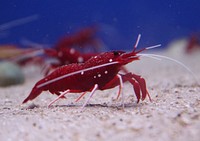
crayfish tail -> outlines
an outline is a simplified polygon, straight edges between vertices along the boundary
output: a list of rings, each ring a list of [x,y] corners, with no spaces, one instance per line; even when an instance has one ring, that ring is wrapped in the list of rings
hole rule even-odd
[[[33,100],[34,99],[41,94],[42,91],[38,89],[35,87],[34,87],[29,95],[22,103],[23,104],[29,101],[29,100]]]

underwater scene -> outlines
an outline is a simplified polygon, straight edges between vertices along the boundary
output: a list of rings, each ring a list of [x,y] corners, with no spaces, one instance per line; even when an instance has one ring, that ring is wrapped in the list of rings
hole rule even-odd
[[[132,0],[43,0],[1,0],[0,5],[0,113],[0,140],[10,141],[15,140],[49,140],[100,141],[105,140],[114,141],[133,140],[138,141],[142,140],[153,141],[157,140],[192,141],[198,141],[200,132],[200,66],[198,62],[200,58],[200,2],[196,0],[159,0],[152,1],[142,0],[138,1]]]

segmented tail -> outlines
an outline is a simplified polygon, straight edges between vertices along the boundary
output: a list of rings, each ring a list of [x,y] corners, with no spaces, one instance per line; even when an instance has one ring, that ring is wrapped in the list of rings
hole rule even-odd
[[[42,90],[41,90],[37,88],[36,87],[35,85],[34,87],[29,95],[22,103],[23,104],[29,101],[29,100],[33,100],[34,99],[41,94]]]

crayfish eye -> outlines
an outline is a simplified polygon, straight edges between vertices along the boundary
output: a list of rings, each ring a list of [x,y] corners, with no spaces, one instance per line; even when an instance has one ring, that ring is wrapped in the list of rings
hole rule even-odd
[[[119,52],[115,51],[113,51],[114,56],[116,56],[120,55]]]

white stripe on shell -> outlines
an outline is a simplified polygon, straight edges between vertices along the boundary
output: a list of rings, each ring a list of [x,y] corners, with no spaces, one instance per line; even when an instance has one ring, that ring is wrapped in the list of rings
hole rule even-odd
[[[100,65],[88,68],[77,71],[67,74],[64,75],[56,78],[43,83],[37,86],[37,88],[40,88],[47,85],[52,83],[56,81],[58,81],[65,78],[73,75],[78,74],[84,71],[84,72],[99,68],[112,65],[114,64],[118,64],[120,62],[109,62],[111,63],[107,63]]]

